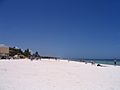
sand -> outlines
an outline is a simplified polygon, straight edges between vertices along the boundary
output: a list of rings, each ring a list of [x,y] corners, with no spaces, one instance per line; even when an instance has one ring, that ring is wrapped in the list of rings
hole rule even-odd
[[[107,67],[97,67],[96,65],[86,64],[78,62],[73,62],[75,61],[68,62],[63,60],[59,61],[51,60],[45,60],[31,61],[27,59],[23,59],[25,60],[0,60],[0,90],[120,90],[120,67],[118,66],[108,65],[104,65]]]

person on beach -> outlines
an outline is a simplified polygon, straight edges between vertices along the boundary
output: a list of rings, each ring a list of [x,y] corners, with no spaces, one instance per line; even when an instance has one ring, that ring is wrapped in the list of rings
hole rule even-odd
[[[95,60],[93,61],[91,61],[91,65],[95,65]]]
[[[100,64],[98,64],[96,65],[102,67],[102,65]]]
[[[116,59],[115,58],[114,63],[115,67],[117,63]]]
[[[87,64],[87,61],[85,61],[85,64]]]

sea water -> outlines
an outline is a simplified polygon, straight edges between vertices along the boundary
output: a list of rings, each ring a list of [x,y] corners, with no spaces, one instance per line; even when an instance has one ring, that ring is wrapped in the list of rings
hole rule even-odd
[[[115,59],[82,59],[82,60],[83,61],[90,63],[92,61],[93,61],[98,64],[103,64],[114,65],[114,61]],[[116,65],[120,66],[120,59],[116,59],[116,63]],[[71,59],[74,61],[81,61],[81,60],[81,59]]]
[[[114,59],[98,59],[97,58],[96,63],[105,64],[114,65]],[[116,61],[116,65],[119,65],[120,67],[120,60],[118,58]]]

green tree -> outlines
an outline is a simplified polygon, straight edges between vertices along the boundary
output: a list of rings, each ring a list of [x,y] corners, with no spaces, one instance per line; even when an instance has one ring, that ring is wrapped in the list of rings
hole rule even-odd
[[[40,57],[39,53],[37,52],[35,52],[35,57]]]
[[[31,53],[29,49],[26,49],[24,52],[24,56],[28,57],[28,59],[31,55]]]
[[[11,47],[10,46],[9,51],[10,49],[9,56],[13,56],[12,57],[16,55],[23,55],[23,51],[20,49],[16,49],[14,46],[13,48]]]

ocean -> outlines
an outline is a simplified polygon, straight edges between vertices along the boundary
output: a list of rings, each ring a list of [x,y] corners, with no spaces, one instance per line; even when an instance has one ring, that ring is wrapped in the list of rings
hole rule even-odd
[[[98,64],[103,64],[114,65],[114,61],[115,59],[83,59],[85,60],[81,60],[89,63],[92,61],[96,61],[94,62]],[[120,59],[116,59],[116,64],[116,65],[120,66]],[[73,61],[79,61],[80,63],[81,59],[70,59]]]

